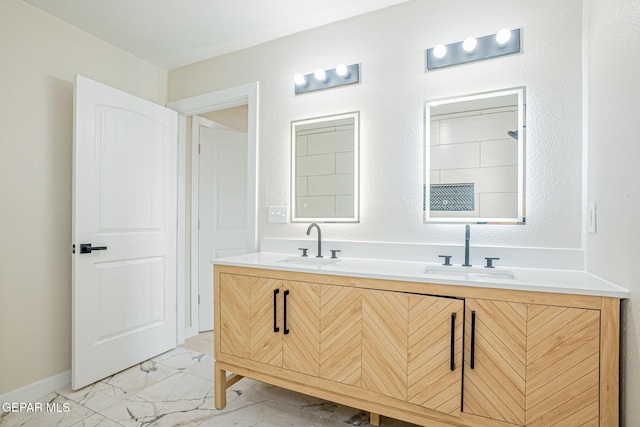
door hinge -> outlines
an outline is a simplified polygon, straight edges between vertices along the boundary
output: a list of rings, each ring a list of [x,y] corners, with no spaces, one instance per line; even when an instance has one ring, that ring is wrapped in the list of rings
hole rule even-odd
[[[76,253],[76,246],[74,243],[72,246],[72,253]]]
[[[198,144],[198,154],[202,153],[201,152],[201,144]]]
[[[200,295],[198,295],[198,303],[200,306]]]
[[[198,230],[200,230],[200,221],[198,218]]]

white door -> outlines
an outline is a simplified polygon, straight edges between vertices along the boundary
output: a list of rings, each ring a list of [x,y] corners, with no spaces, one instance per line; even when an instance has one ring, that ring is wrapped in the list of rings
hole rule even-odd
[[[249,244],[247,222],[247,134],[236,130],[213,128],[200,126],[199,184],[199,203],[198,207],[200,228],[198,235],[199,270],[198,274],[199,292],[198,327],[199,331],[213,330],[213,279],[211,259],[240,254],[248,252]]]
[[[176,347],[177,120],[176,112],[77,75],[75,87],[75,107],[73,194],[73,242],[75,246],[73,257],[72,314],[73,318],[72,387],[77,389]],[[90,243],[94,249],[89,253],[80,247]]]

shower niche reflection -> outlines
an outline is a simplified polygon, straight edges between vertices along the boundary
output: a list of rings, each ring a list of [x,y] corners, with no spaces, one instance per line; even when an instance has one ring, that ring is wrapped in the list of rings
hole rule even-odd
[[[425,222],[460,223],[498,223],[525,224],[525,185],[524,181],[525,157],[524,145],[525,91],[522,87],[425,102],[425,119],[424,218]]]

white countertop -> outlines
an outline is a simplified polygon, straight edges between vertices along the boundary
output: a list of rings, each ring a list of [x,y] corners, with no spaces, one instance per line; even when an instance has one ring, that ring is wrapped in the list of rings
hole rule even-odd
[[[212,264],[321,274],[419,282],[460,286],[474,286],[488,288],[557,293],[625,298],[630,296],[629,290],[585,272],[572,270],[497,267],[493,269],[487,269],[481,266],[476,266],[464,268],[459,266],[444,267],[440,264],[433,263],[353,258],[341,258],[334,264],[316,265],[317,260],[312,257],[304,259],[297,255],[267,252],[253,253],[212,260]],[[501,274],[512,274],[515,278],[499,278]],[[426,268],[434,270],[435,274],[425,273]],[[330,257],[324,257],[321,262],[328,262]]]

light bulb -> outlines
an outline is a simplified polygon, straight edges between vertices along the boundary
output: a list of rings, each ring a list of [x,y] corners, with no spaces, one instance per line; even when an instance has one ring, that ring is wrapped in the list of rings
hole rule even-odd
[[[326,74],[324,70],[322,69],[317,69],[314,73],[315,78],[319,81],[322,82],[326,81]]]
[[[442,58],[446,55],[447,51],[447,50],[446,46],[442,44],[439,44],[435,46],[433,50],[433,53],[436,58]]]
[[[306,80],[303,74],[296,74],[294,77],[294,81],[296,85],[301,86],[305,86],[306,84]]]
[[[343,77],[347,77],[349,73],[347,66],[344,64],[338,64],[336,68],[336,72],[339,76]]]
[[[463,48],[466,52],[470,52],[474,50],[477,46],[477,42],[476,38],[472,37],[468,37],[464,40],[463,44]]]
[[[511,32],[510,30],[505,28],[506,29],[501,29],[496,35],[496,40],[498,44],[503,45],[507,43],[510,40],[511,36]]]

